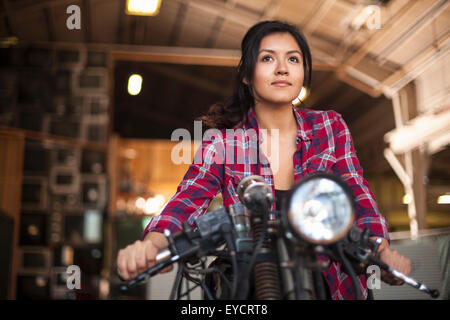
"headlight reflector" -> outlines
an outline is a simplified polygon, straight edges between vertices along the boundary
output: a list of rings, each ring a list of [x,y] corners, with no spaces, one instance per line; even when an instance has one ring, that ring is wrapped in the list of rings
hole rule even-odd
[[[306,178],[299,183],[294,189],[289,200],[287,211],[288,222],[293,232],[302,238],[310,242],[318,244],[329,244],[337,241],[347,233],[354,221],[354,207],[353,200],[346,184],[339,178],[333,175],[325,173],[319,173]]]

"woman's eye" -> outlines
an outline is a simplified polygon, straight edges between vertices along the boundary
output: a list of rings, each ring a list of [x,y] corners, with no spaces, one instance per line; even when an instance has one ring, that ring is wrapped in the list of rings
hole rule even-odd
[[[262,61],[267,62],[272,60],[272,57],[270,56],[264,56],[262,59]]]
[[[289,61],[293,62],[297,62],[298,64],[299,60],[297,57],[293,56],[289,58]]]

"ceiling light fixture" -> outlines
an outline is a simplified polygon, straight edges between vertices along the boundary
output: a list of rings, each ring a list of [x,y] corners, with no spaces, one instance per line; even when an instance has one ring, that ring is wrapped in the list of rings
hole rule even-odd
[[[136,74],[132,74],[129,78],[128,83],[128,92],[129,94],[134,96],[139,94],[141,90],[143,80],[141,75]]]
[[[161,3],[161,0],[127,0],[127,3],[125,11],[128,15],[154,16],[156,16],[159,12],[160,7]]]
[[[437,203],[440,204],[450,204],[450,194],[444,194],[446,195],[442,195],[438,197]]]

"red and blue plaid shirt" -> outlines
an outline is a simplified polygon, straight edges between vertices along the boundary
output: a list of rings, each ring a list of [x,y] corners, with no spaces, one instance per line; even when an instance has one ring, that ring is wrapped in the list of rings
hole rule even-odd
[[[262,135],[254,112],[251,108],[248,113],[248,121],[237,125],[232,129],[217,130],[204,137],[191,165],[177,189],[176,193],[165,206],[160,215],[153,217],[144,231],[143,238],[149,232],[163,232],[165,228],[173,232],[179,231],[183,222],[187,220],[191,226],[195,219],[205,213],[212,199],[221,191],[225,208],[239,201],[236,189],[240,181],[248,175],[261,175],[275,194],[273,174],[269,162],[263,153],[259,153],[259,146],[262,141]],[[293,157],[294,180],[298,181],[307,175],[317,171],[324,171],[334,173],[342,177],[350,187],[356,201],[356,225],[362,229],[369,229],[372,236],[382,237],[389,240],[387,222],[378,209],[375,198],[363,176],[363,171],[357,158],[350,132],[341,115],[333,111],[316,111],[294,107],[293,111],[298,124],[297,149]],[[336,299],[356,299],[355,291],[348,275],[343,272],[341,263],[332,263],[327,271],[322,272],[331,292],[331,298]],[[367,298],[367,287],[365,278],[362,274],[358,278],[363,297]],[[275,211],[275,202],[271,209]]]

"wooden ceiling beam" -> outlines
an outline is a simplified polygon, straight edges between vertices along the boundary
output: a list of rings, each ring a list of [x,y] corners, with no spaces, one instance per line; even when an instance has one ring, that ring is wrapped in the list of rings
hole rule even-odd
[[[116,41],[121,44],[125,43],[124,39],[125,29],[124,31],[125,19],[125,13],[124,15],[125,7],[125,1],[121,1],[119,4],[119,8],[117,20],[116,37]]]
[[[373,97],[378,97],[380,96],[382,92],[380,90],[376,89],[372,86],[356,78],[349,75],[345,72],[340,70],[337,71],[337,76],[340,80],[357,89],[368,94],[369,95]]]
[[[37,41],[32,44],[36,46],[55,48],[75,49],[85,48],[91,50],[103,50],[109,52],[113,60],[135,61],[198,65],[225,66],[229,66],[234,67],[238,65],[240,58],[240,50],[226,49],[204,48],[178,47],[117,44],[73,42],[63,42]],[[313,70],[334,70],[335,67],[326,62],[315,59],[313,62]],[[19,41],[19,44],[27,45],[29,42],[25,41]]]
[[[148,19],[145,18],[147,17],[138,17],[136,28],[136,32],[135,43],[139,44],[140,45],[145,45],[146,36],[148,27],[148,21],[151,21]]]
[[[234,2],[228,3],[230,2],[225,3],[220,1],[212,0],[177,0],[177,1],[188,4],[192,7],[197,8],[211,15],[216,16],[220,16],[230,21],[246,28],[251,26],[260,20],[261,16],[247,10],[236,7]]]
[[[338,0],[322,0],[321,3],[318,8],[307,20],[303,22],[304,31],[306,35],[312,35],[324,18],[329,11],[337,1]]]
[[[391,54],[399,47],[405,42],[413,37],[427,26],[438,16],[449,7],[450,1],[446,0],[440,0],[435,3],[419,20],[408,29],[397,39],[380,53],[376,58],[377,62],[382,63],[386,62]]]
[[[269,4],[264,8],[264,12],[262,14],[260,18],[260,20],[272,20],[274,16],[278,13],[278,11],[282,4],[282,1],[276,0],[271,0]]]
[[[430,1],[410,1],[397,12],[394,19],[389,20],[383,27],[384,28],[375,33],[373,37],[372,37],[349,58],[342,64],[341,69],[345,71],[345,67],[354,66],[360,62],[366,55],[370,53],[373,49],[382,44],[390,43],[395,40],[398,35],[392,31],[400,26],[404,26],[404,18],[418,11],[425,11],[430,4]]]
[[[195,48],[173,47],[161,47],[147,46],[138,48],[138,46],[134,49],[129,46],[121,48],[117,47],[110,50],[113,60],[139,61],[144,62],[152,62],[167,63],[200,65],[223,66],[237,66],[240,58],[240,52],[236,50],[230,50]]]
[[[91,16],[90,16],[92,11],[90,7],[90,1],[86,0],[82,0],[82,5],[81,9],[82,15],[82,22],[83,26],[82,28],[83,32],[84,42],[88,43],[92,42],[92,38],[91,25],[92,27],[91,20]]]
[[[53,16],[52,9],[51,7],[45,7],[44,10],[44,14],[48,31],[48,37],[49,41],[55,41],[56,37],[55,36],[55,29]]]
[[[336,72],[338,77],[343,81],[356,88],[367,93],[373,97],[377,97],[384,93],[389,97],[391,96],[388,86],[388,79],[392,80],[393,75],[382,82],[380,82],[372,77],[370,72],[366,72],[364,73],[354,68],[360,62],[375,48],[380,44],[391,43],[397,35],[392,31],[403,23],[404,23],[403,19],[412,12],[419,11],[425,11],[430,4],[429,1],[421,1],[419,2],[414,2],[404,5],[396,15],[396,18],[389,21],[384,25],[383,29],[379,31],[345,61],[341,63]],[[396,77],[402,74],[402,70],[395,73]],[[433,3],[439,5],[439,1],[437,0]]]
[[[5,10],[4,15],[12,35],[14,36],[18,36],[17,31],[17,27],[16,29],[15,23],[12,18],[12,14],[14,11],[14,9],[11,3],[7,0],[3,0],[3,5]]]
[[[401,69],[394,73],[379,84],[377,90],[384,92],[388,96],[392,96],[407,84],[418,76],[432,63],[441,56],[447,53],[450,48],[450,34],[448,33],[443,36],[435,43],[431,45],[416,56],[403,66]]]
[[[181,2],[177,12],[175,21],[172,26],[172,29],[170,34],[168,43],[166,43],[170,46],[176,46],[180,37],[186,17],[189,5],[189,2]]]
[[[43,9],[47,7],[60,6],[58,5],[68,4],[66,5],[74,4],[72,0],[31,0],[25,1],[27,0],[23,1],[9,1],[9,4],[12,10],[16,11],[15,12],[19,11],[28,10],[38,10]],[[6,0],[4,0],[5,3]]]
[[[214,48],[218,38],[218,34],[219,34],[223,26],[223,24],[225,20],[222,16],[217,16],[208,36],[206,41],[205,42],[205,48]]]

